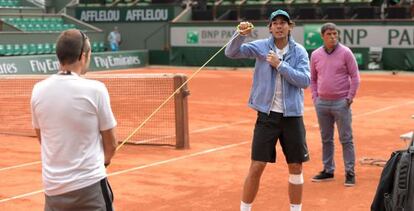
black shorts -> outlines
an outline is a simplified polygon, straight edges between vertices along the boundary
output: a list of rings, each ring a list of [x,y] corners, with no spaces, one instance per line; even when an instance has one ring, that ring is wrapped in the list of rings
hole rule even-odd
[[[278,138],[279,140],[287,163],[301,163],[309,160],[309,155],[306,142],[306,132],[302,117],[283,117],[283,113],[270,112],[269,116],[266,113],[258,112],[258,115],[254,131],[252,147],[252,160],[274,163],[276,159],[276,145]]]

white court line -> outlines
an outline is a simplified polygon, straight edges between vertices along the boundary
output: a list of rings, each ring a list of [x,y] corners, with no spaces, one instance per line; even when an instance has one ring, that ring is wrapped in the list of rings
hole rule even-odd
[[[0,203],[2,203],[16,199],[18,199],[34,195],[36,195],[36,194],[44,192],[44,189],[40,189],[42,190],[39,190],[23,194],[14,196],[13,197],[5,198],[0,200]]]
[[[0,171],[10,170],[11,169],[23,167],[32,165],[39,164],[42,162],[40,161],[33,161],[35,162],[31,162],[17,165],[7,167],[1,168],[0,167]]]
[[[206,128],[202,128],[190,131],[189,134],[193,134],[197,133],[204,132],[217,129],[225,128],[244,123],[250,122],[250,120],[241,120],[241,121],[225,124],[220,125]],[[129,141],[126,143],[139,144],[144,144],[149,142],[156,141],[164,139],[171,138],[175,137],[175,135],[170,135],[168,136],[161,136],[163,137],[154,138],[138,141]]]
[[[224,124],[206,128],[202,128],[190,131],[189,133],[191,134],[209,131],[212,130],[224,128],[229,127],[240,124],[246,123],[250,121],[251,120],[243,120],[235,122],[226,124]],[[42,161],[34,161],[36,162],[32,162],[20,164],[18,165],[1,168],[0,167],[0,171],[8,170],[17,168],[29,166],[42,163],[40,162]],[[147,143],[147,142],[160,140],[162,139],[175,137],[175,135],[170,135],[172,136],[165,136],[157,138],[155,138],[139,141],[131,142],[135,144],[140,144]]]
[[[149,164],[143,165],[138,166],[123,170],[118,171],[108,174],[108,177],[128,173],[133,171],[160,165],[177,161],[195,157],[198,156],[206,154],[223,150],[235,147],[249,143],[251,142],[249,141],[245,141],[237,143],[209,149],[194,153],[169,159]],[[19,195],[13,196],[8,198],[0,199],[0,203],[2,203],[16,199],[18,199],[38,194],[44,192],[44,189],[40,190],[39,190]]]
[[[139,166],[115,172],[108,174],[108,176],[115,176],[121,174],[127,173],[133,171],[150,167],[161,165],[163,164],[181,160],[198,156],[226,149],[231,148],[249,143],[251,142],[247,141],[244,141],[234,144],[232,144],[214,148],[206,150],[191,154],[169,159],[162,161],[157,162],[145,165]]]
[[[414,104],[414,101],[411,101],[401,104],[394,105],[382,108],[367,112],[355,115],[353,115],[353,119],[370,115],[378,113],[389,110],[403,106],[410,105],[410,104]],[[313,127],[319,127],[319,124],[314,124]]]

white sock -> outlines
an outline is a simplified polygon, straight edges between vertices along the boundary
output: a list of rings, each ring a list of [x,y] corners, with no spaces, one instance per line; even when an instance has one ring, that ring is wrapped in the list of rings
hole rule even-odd
[[[301,211],[302,204],[290,204],[290,211]]]
[[[241,202],[240,207],[240,211],[251,211],[251,205],[252,207],[251,203],[249,204],[242,201]]]

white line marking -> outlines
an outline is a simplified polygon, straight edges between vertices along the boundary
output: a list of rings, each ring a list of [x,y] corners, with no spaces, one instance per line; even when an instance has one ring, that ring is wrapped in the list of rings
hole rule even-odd
[[[212,130],[224,128],[234,126],[232,125],[236,125],[246,123],[251,121],[249,120],[241,120],[241,121],[230,123],[214,126],[212,127],[202,128],[190,131],[189,134],[192,134],[204,132]],[[126,143],[138,144],[142,144],[146,143],[160,140],[164,139],[171,138],[175,137],[175,135],[171,135],[169,136],[164,136],[156,138],[154,138],[138,141],[129,141]]]
[[[197,129],[189,132],[191,134],[204,132],[212,130],[224,128],[229,127],[236,125],[250,122],[252,120],[242,120],[240,121],[239,121],[231,123],[223,124],[211,127]],[[8,170],[17,168],[29,166],[39,164],[42,162],[40,161],[34,161],[36,162],[25,163],[13,166],[6,167],[2,168],[0,168],[0,171]],[[148,139],[139,141],[129,141],[133,144],[141,144],[153,141],[161,140],[163,139],[175,137],[175,135],[170,135],[172,136],[165,136],[157,138]]]
[[[39,164],[42,162],[40,161],[33,161],[35,162],[31,162],[17,165],[7,167],[1,168],[0,167],[0,171],[2,171],[18,168],[32,165]]]
[[[231,148],[248,143],[250,143],[248,141],[244,141],[239,143],[227,145],[219,147],[206,150],[191,154],[169,159],[162,161],[157,162],[145,165],[139,166],[115,172],[108,174],[108,176],[113,176],[126,173],[137,170],[160,165],[172,162],[182,160],[193,157],[203,155],[209,153],[218,151],[226,149]]]
[[[39,190],[28,193],[15,196],[3,199],[0,200],[0,203],[2,203],[16,199],[18,199],[34,195],[36,195],[36,194],[44,192],[44,189],[40,189],[42,190]]]
[[[143,165],[138,166],[123,170],[118,171],[108,174],[108,177],[123,174],[142,169],[160,165],[173,162],[190,158],[198,156],[227,149],[250,143],[249,141],[244,141],[237,143],[223,146],[209,149],[194,153],[169,159],[149,164]],[[13,196],[8,198],[0,199],[0,203],[2,203],[16,199],[20,199],[26,197],[38,194],[44,192],[44,189],[40,190],[39,190],[19,195]]]

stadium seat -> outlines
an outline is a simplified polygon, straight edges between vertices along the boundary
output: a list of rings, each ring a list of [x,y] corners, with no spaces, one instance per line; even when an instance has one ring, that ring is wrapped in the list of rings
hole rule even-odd
[[[13,55],[16,56],[20,55],[22,52],[22,50],[19,44],[14,44]]]
[[[42,18],[38,17],[25,17],[21,18],[10,17],[6,18],[2,18],[2,20],[10,24],[23,31],[63,31],[61,30],[76,28],[76,25],[71,23],[64,23],[62,18],[58,17],[46,17]]]
[[[52,48],[52,53],[54,54],[56,51],[56,43],[53,43],[51,44]]]
[[[33,55],[37,54],[37,48],[36,44],[32,43],[30,44],[29,45],[29,49],[28,53],[29,55]]]
[[[14,53],[14,49],[12,44],[6,44],[5,48],[6,50],[5,51],[5,55],[8,56],[12,56]]]
[[[45,52],[44,45],[42,43],[38,43],[37,45],[36,43],[37,54],[44,54]]]
[[[247,0],[246,3],[248,5],[264,5],[269,1],[265,0]]]
[[[26,44],[22,44],[21,47],[21,55],[28,55],[29,53],[29,46]]]
[[[47,54],[51,54],[52,52],[52,45],[51,47],[50,43],[45,43],[43,47],[44,47],[44,53]]]
[[[92,45],[92,49],[91,47],[92,52],[99,52],[99,46],[98,42],[93,42]]]
[[[105,46],[104,42],[99,42],[99,49],[100,53],[101,51],[105,51]]]

